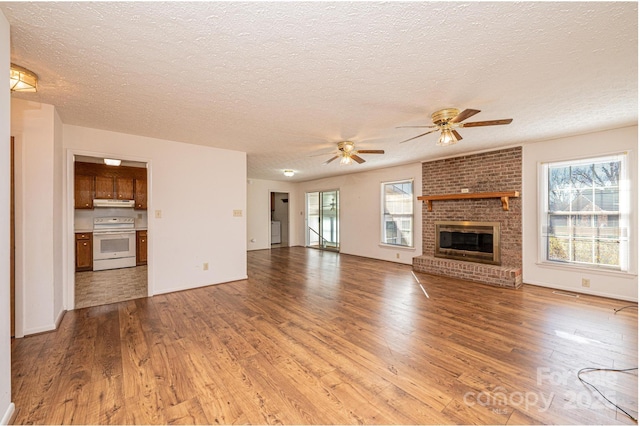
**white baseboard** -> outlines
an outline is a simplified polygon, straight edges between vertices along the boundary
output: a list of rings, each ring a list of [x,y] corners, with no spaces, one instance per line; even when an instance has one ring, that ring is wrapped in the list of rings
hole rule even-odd
[[[582,288],[578,288],[574,286],[565,286],[534,281],[528,280],[522,283],[527,284],[543,287],[575,293],[602,297],[632,302],[638,302],[637,298],[630,297],[621,295],[598,291],[591,290]]]
[[[12,419],[15,412],[15,405],[14,403],[10,403],[5,413],[0,420],[0,425],[8,425],[10,424]]]
[[[55,322],[55,328],[58,329],[63,318],[67,311],[64,309],[62,309],[59,313],[57,318]]]

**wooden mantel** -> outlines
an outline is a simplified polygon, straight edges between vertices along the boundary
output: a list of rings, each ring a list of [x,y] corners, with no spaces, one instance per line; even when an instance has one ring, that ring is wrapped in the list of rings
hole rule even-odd
[[[509,210],[509,197],[519,197],[520,193],[517,191],[509,191],[507,192],[495,192],[473,193],[465,193],[449,194],[426,196],[419,196],[417,200],[426,201],[428,211],[432,211],[432,201],[467,199],[477,199],[500,198],[504,212]]]

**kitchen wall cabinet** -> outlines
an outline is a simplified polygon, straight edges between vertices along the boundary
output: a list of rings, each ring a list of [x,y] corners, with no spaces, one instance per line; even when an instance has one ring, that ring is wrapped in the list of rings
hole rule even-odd
[[[75,209],[93,209],[93,199],[106,199],[135,200],[135,209],[142,210],[147,210],[147,189],[146,168],[125,166],[115,167],[94,163],[75,162]]]
[[[110,199],[114,198],[114,181],[112,177],[96,176],[95,179],[95,199]]]
[[[76,245],[75,256],[76,271],[91,271],[93,268],[93,233],[75,233],[75,240]]]
[[[117,196],[113,197],[121,200],[134,200],[134,179],[126,177],[116,177],[115,180],[116,195]]]
[[[147,183],[146,179],[134,179],[134,191],[135,209],[140,210],[147,210]]]
[[[137,242],[136,247],[136,262],[137,266],[146,265],[147,263],[147,230],[136,231]]]
[[[74,183],[74,205],[76,209],[93,209],[94,188],[94,184],[95,180],[94,176],[82,175],[76,175]]]

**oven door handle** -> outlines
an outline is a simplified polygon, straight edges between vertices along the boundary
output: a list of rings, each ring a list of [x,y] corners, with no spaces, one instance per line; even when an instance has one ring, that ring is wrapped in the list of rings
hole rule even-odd
[[[136,230],[129,230],[125,231],[94,231],[94,236],[98,236],[115,235],[131,234],[135,234]]]

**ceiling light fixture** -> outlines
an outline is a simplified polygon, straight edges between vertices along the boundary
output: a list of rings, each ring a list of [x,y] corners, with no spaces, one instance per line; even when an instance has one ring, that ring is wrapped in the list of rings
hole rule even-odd
[[[353,162],[353,160],[349,152],[350,151],[344,151],[340,160],[340,165],[351,165]]]
[[[37,84],[38,78],[36,74],[22,67],[18,66],[14,64],[10,64],[10,91],[33,92],[37,92]]]
[[[437,145],[442,146],[446,146],[455,144],[457,141],[456,137],[452,133],[451,129],[443,129],[441,133],[441,135],[437,143]]]
[[[121,160],[115,159],[111,159],[105,158],[104,161],[105,164],[111,166],[120,166],[121,162]]]
[[[295,174],[293,170],[288,169],[283,171],[284,175],[284,176],[289,177],[295,176],[293,175]]]

